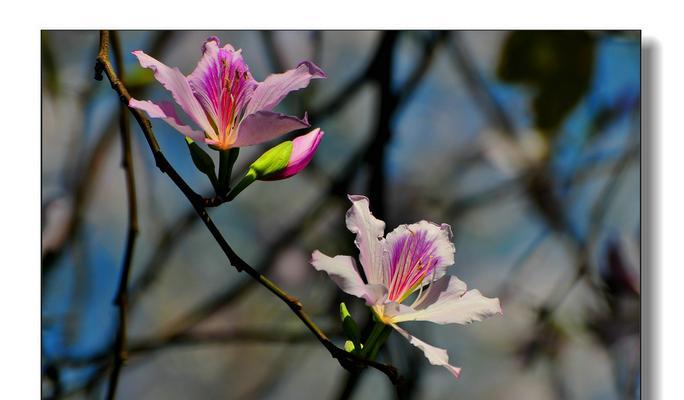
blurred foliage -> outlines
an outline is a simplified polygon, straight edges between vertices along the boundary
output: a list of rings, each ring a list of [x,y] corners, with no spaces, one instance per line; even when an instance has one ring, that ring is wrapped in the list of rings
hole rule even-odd
[[[534,124],[548,137],[554,133],[564,119],[577,104],[587,91],[591,82],[594,63],[595,39],[587,31],[517,31],[509,34],[504,44],[497,74],[504,82],[525,84],[531,87],[535,93],[532,106],[535,114]]]

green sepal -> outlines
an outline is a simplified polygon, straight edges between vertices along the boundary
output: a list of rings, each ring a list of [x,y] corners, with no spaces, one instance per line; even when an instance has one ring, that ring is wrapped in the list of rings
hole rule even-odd
[[[341,302],[339,307],[340,311],[340,318],[342,322],[343,331],[346,338],[352,341],[356,349],[361,349],[361,338],[360,331],[357,325],[348,310],[345,303]]]
[[[218,180],[216,176],[214,161],[198,144],[188,137],[185,138],[192,160],[196,168],[207,176],[215,190],[218,190]]]
[[[293,141],[285,141],[271,148],[261,155],[250,167],[257,175],[256,179],[262,179],[281,171],[288,165],[293,146]]]

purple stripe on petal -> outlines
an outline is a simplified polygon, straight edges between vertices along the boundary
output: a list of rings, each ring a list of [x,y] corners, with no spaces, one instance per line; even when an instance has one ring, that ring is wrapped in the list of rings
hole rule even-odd
[[[446,268],[454,263],[454,247],[451,241],[451,235],[449,226],[445,224],[441,226],[421,220],[418,224],[402,225],[387,235],[385,244],[386,254],[386,268],[389,274],[389,287],[390,291],[389,298],[395,301],[401,301],[413,291],[432,280],[437,279],[444,275]]]
[[[218,148],[227,149],[236,139],[237,126],[243,114],[244,105],[251,96],[256,83],[252,78],[248,68],[239,51],[234,51],[229,44],[220,49],[218,38],[210,37],[203,46],[203,55],[194,71],[187,77],[194,94],[209,118],[218,141]]]

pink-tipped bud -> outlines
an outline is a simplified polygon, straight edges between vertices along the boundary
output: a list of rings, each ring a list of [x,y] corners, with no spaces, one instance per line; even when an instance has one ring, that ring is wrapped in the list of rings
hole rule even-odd
[[[260,178],[263,180],[279,180],[288,178],[296,174],[306,167],[313,157],[324,134],[324,133],[319,127],[306,134],[295,138],[292,142],[292,148],[287,165],[279,171]]]

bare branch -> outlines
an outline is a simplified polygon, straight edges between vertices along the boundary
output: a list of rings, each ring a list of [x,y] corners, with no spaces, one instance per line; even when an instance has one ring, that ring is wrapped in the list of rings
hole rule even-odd
[[[129,118],[125,105],[121,104],[120,109],[120,127],[122,147],[122,154],[121,165],[125,173],[126,186],[128,203],[128,231],[123,255],[122,268],[117,293],[114,301],[118,308],[119,318],[116,336],[112,350],[114,359],[107,394],[107,399],[114,399],[119,380],[120,372],[127,358],[126,345],[126,340],[128,305],[128,284],[135,242],[138,232],[138,224],[135,181],[133,162],[131,154],[131,140]],[[121,75],[125,75],[122,52],[116,31],[112,35],[112,41],[114,49],[114,56]],[[100,51],[106,51],[106,47],[101,46]]]

